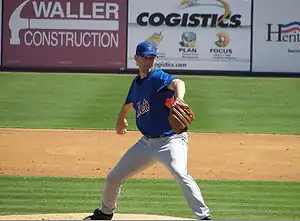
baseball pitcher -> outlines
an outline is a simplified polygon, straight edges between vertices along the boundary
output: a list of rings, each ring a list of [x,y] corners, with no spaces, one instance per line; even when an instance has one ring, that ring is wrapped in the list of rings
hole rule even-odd
[[[156,162],[162,163],[170,172],[179,185],[187,202],[197,219],[202,220],[211,220],[210,210],[205,203],[201,192],[197,184],[187,170],[188,137],[187,132],[188,126],[194,121],[195,115],[191,109],[184,101],[185,89],[185,85],[183,81],[175,78],[161,69],[154,67],[157,51],[156,45],[150,42],[145,41],[137,45],[136,49],[135,60],[139,68],[139,72],[133,80],[129,90],[124,104],[119,114],[116,124],[116,130],[117,134],[122,135],[126,134],[127,123],[126,116],[133,107],[136,113],[136,123],[137,127],[143,135],[124,155],[108,175],[106,179],[106,183],[102,198],[102,207],[95,209],[92,215],[84,218],[84,220],[111,220],[117,207],[117,202],[122,185],[127,179]]]

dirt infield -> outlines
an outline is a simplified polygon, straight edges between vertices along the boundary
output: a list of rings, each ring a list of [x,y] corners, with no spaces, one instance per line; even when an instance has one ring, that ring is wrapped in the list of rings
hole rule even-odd
[[[139,132],[129,132],[124,136],[120,136],[110,131],[52,130],[1,129],[0,130],[0,174],[11,175],[40,176],[103,177],[104,178],[124,152],[141,136]],[[207,133],[189,133],[190,144],[188,170],[195,179],[228,180],[262,180],[285,181],[300,181],[300,135],[267,135]],[[40,219],[55,220],[68,220],[81,219],[85,214],[61,214],[41,215],[37,214],[26,216],[2,216],[0,219],[26,219],[36,220]],[[172,178],[167,170],[161,165],[157,164],[134,176],[136,178]],[[178,218],[172,217],[163,217],[144,215],[118,214],[114,219],[122,219],[153,220],[158,219],[165,220]]]
[[[125,152],[141,135],[137,132],[129,132],[124,136],[120,136],[111,131],[47,130],[5,129],[0,129],[0,174],[12,175],[45,176],[49,175],[83,177],[105,177],[117,161]],[[300,136],[286,135],[264,135],[242,134],[221,134],[189,133],[190,140],[188,169],[192,176],[198,179],[248,180],[300,181]],[[150,178],[171,178],[169,172],[158,163],[133,177]]]

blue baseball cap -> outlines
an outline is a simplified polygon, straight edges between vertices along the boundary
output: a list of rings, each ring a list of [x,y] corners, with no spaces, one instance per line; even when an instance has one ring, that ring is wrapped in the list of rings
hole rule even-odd
[[[152,55],[157,56],[157,48],[155,44],[151,42],[144,41],[144,42],[139,43],[136,48],[136,55],[143,57],[147,56],[148,55]]]

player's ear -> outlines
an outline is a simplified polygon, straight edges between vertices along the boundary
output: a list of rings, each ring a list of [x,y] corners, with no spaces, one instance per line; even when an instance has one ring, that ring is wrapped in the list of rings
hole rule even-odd
[[[139,56],[138,55],[134,55],[134,57],[137,67],[139,64]]]

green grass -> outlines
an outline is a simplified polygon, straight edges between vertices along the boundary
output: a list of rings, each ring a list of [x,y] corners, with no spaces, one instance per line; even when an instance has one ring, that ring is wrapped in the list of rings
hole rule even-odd
[[[100,205],[100,199],[104,183],[104,179],[88,178],[44,177],[23,177],[3,176],[0,176],[0,215],[15,214],[56,213],[87,213],[91,211],[96,207]],[[215,219],[242,219],[247,220],[282,219],[286,220],[291,219],[300,219],[300,187],[299,183],[293,182],[273,182],[251,181],[197,181],[201,188],[207,203]],[[185,202],[180,190],[174,180],[138,179],[131,179],[124,183],[118,205],[118,213],[135,213],[156,214],[174,216],[183,216],[189,218],[195,218]]]
[[[0,73],[0,127],[33,128],[107,129],[113,129],[117,115],[126,95],[133,76],[126,76],[84,75]],[[180,76],[186,83],[187,88],[186,99],[195,112],[197,117],[190,130],[202,132],[230,132],[300,134],[300,79],[208,77],[194,77]],[[0,215],[14,214],[90,212],[99,205],[104,179],[86,178],[42,177],[16,177],[0,175]],[[230,181],[197,181],[200,185],[208,205],[211,209],[214,219],[242,219],[246,220],[286,219],[300,219],[300,184],[295,182]],[[124,184],[122,194],[119,201],[118,213],[141,213],[156,214],[194,218],[174,180],[138,179],[132,179]],[[130,125],[129,130],[136,130],[133,111],[128,118]]]
[[[0,73],[0,127],[49,128],[109,129],[113,129],[117,115],[124,100],[133,76],[78,75],[48,74],[36,74]],[[196,114],[196,119],[190,129],[191,131],[208,132],[227,132],[260,133],[300,134],[300,79],[268,78],[208,77],[194,77],[180,76],[186,83],[187,90],[186,99],[194,110]],[[128,130],[136,130],[133,111],[128,116],[130,125]]]

